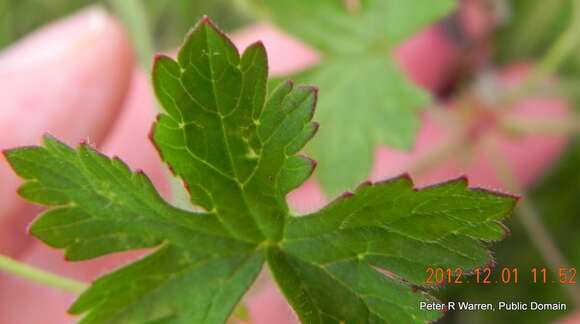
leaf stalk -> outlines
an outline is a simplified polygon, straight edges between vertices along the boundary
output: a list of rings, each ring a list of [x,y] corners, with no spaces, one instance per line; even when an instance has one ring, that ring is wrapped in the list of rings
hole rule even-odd
[[[15,260],[9,257],[0,254],[0,271],[5,272],[18,277],[37,283],[64,291],[79,294],[85,290],[87,286],[86,284],[72,279],[63,277],[52,273],[41,270],[37,268]]]

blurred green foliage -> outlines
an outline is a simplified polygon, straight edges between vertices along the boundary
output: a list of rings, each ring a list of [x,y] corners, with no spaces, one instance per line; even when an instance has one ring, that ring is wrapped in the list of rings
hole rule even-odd
[[[220,27],[227,31],[233,30],[251,21],[250,17],[246,16],[241,12],[236,10],[237,7],[232,5],[230,0],[145,0],[144,2],[149,15],[154,38],[158,49],[164,49],[180,45],[183,37],[187,32],[200,17],[205,14],[211,17]]]
[[[376,146],[385,145],[398,150],[409,150],[413,147],[419,126],[419,110],[431,104],[431,97],[426,91],[410,80],[402,70],[394,52],[403,42],[428,26],[452,13],[458,4],[456,0],[379,0],[357,1],[359,8],[349,8],[346,1],[326,0],[248,0],[249,6],[283,30],[296,37],[322,54],[324,59],[312,68],[286,77],[300,83],[316,85],[324,95],[320,97],[315,119],[324,126],[306,149],[310,156],[318,162],[316,177],[327,197],[335,197],[343,191],[352,189],[371,173]]]
[[[210,15],[223,29],[232,30],[250,21],[248,17],[239,12],[230,4],[230,0],[143,0],[142,4],[145,8],[151,28],[156,49],[165,49],[178,46],[182,42],[182,37],[201,16],[205,14]],[[109,7],[109,1],[79,0],[0,0],[0,48],[5,47],[32,31],[47,23],[63,17],[92,4],[99,4]]]
[[[508,19],[506,23],[496,35],[496,52],[499,58],[503,60],[518,58],[540,57],[553,41],[566,27],[570,18],[571,8],[571,0],[554,1],[534,0],[512,0],[510,3]]]
[[[71,13],[78,9],[96,1],[90,0],[28,0],[24,1],[20,0],[0,0],[0,48],[4,47],[31,31],[48,22]]]
[[[503,63],[515,60],[530,60],[541,58],[560,35],[568,26],[572,17],[572,0],[547,1],[543,0],[508,0],[509,8],[507,21],[496,34],[494,49],[497,61]],[[580,50],[570,56],[560,73],[567,77],[580,75]]]

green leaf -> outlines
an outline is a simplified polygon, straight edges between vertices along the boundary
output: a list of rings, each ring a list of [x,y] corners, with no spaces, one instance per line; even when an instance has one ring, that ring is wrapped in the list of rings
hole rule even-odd
[[[426,294],[415,290],[411,286],[425,286],[425,268],[432,267],[473,269],[490,261],[489,253],[479,240],[487,241],[501,239],[505,234],[505,229],[497,222],[512,210],[515,200],[510,197],[479,190],[468,190],[465,179],[458,179],[447,183],[416,191],[407,175],[384,182],[361,185],[354,194],[346,194],[315,214],[289,219],[280,249],[270,248],[268,255],[268,263],[280,287],[304,323],[422,323],[439,318],[439,313],[418,310],[420,301],[434,301]],[[376,269],[385,269],[388,275],[381,273]]]
[[[154,65],[153,80],[155,91],[165,110],[154,125],[152,137],[164,160],[189,188],[192,203],[202,208],[205,212],[192,212],[176,208],[163,200],[144,173],[131,171],[121,160],[108,158],[86,145],[73,149],[47,135],[42,147],[25,147],[6,151],[5,155],[14,169],[25,181],[19,193],[27,199],[50,207],[31,227],[31,233],[51,246],[65,250],[66,258],[72,261],[90,259],[116,252],[141,248],[155,248],[148,256],[100,278],[71,305],[70,313],[84,314],[81,323],[224,323],[266,262],[279,286],[304,323],[421,323],[438,318],[441,313],[418,310],[418,302],[435,300],[422,290],[430,288],[422,282],[426,266],[474,268],[492,261],[483,241],[499,240],[505,233],[500,221],[512,210],[516,201],[513,197],[468,188],[464,178],[417,191],[407,176],[376,184],[364,183],[352,194],[346,194],[317,213],[300,217],[290,214],[285,198],[288,192],[301,184],[312,173],[314,162],[296,154],[316,132],[317,125],[311,121],[316,100],[316,88],[283,83],[266,99],[267,62],[265,50],[259,42],[251,46],[240,56],[230,41],[205,18],[192,31],[179,53],[177,61],[165,56],[158,57]]]
[[[432,22],[450,12],[455,6],[455,0],[361,0],[359,9],[349,13],[343,0],[247,0],[274,22],[287,31],[323,53],[323,62],[311,70],[292,77],[297,81],[319,85],[322,94],[316,118],[324,126],[308,150],[320,164],[320,171],[317,176],[326,192],[332,196],[368,177],[375,149],[380,143],[399,149],[408,149],[412,147],[419,124],[417,113],[419,109],[429,104],[430,99],[427,93],[413,84],[398,67],[393,52],[396,46]]]

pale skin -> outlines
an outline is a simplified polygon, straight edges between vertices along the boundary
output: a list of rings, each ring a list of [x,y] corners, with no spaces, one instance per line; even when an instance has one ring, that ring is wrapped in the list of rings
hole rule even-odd
[[[161,193],[169,198],[169,187],[165,170],[147,136],[157,108],[145,73],[136,68],[129,40],[119,23],[100,9],[89,9],[40,30],[0,54],[0,84],[2,103],[0,110],[0,149],[24,145],[37,144],[44,133],[50,133],[72,145],[85,140],[109,155],[118,155],[134,169],[144,169]],[[87,282],[140,254],[135,252],[122,254],[81,263],[66,263],[61,252],[47,247],[27,234],[25,228],[41,209],[23,202],[15,193],[20,181],[12,172],[4,159],[0,160],[0,252],[27,263],[64,276]],[[65,313],[75,295],[0,273],[0,323],[71,323],[75,320]],[[432,28],[415,37],[398,49],[397,57],[412,80],[429,90],[437,90],[458,55],[451,41],[442,38],[436,28]],[[320,55],[268,25],[260,24],[235,34],[234,40],[240,49],[259,39],[263,40],[269,53],[271,74],[282,74],[306,68],[321,59]],[[531,183],[559,154],[565,143],[564,136],[528,137],[516,141],[499,137],[500,148],[510,163],[517,168],[516,177],[524,185]],[[416,148],[411,153],[397,152],[383,147],[376,149],[376,161],[371,178],[376,180],[397,175],[428,153],[432,147],[453,137],[453,133],[426,115]],[[501,190],[501,182],[492,176],[482,148],[475,146],[474,159],[465,163],[455,158],[443,161],[435,168],[415,173],[419,184],[424,185],[466,173],[472,185]],[[254,323],[294,323],[294,317],[273,286],[267,286],[250,297],[248,303]],[[563,100],[525,101],[518,106],[517,114],[528,116],[565,116],[567,108]],[[314,210],[326,201],[315,181],[310,181],[288,198],[297,211]],[[502,82],[513,83],[525,73],[525,68],[515,68],[502,73]],[[423,56],[430,52],[429,61]]]

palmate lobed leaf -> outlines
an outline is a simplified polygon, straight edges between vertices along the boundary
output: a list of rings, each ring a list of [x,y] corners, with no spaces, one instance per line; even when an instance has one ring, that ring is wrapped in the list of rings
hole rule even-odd
[[[426,266],[474,268],[492,261],[483,242],[498,240],[506,233],[500,222],[514,208],[517,198],[487,191],[469,189],[464,178],[416,191],[407,175],[376,184],[364,183],[353,194],[345,194],[318,212],[300,217],[290,214],[285,198],[287,193],[301,184],[312,172],[315,163],[296,154],[316,132],[317,124],[311,122],[316,99],[316,89],[284,83],[266,99],[267,62],[265,50],[259,42],[251,46],[240,56],[227,38],[206,18],[191,31],[176,60],[163,56],[157,57],[153,73],[154,89],[165,110],[153,127],[152,138],[166,163],[188,186],[193,204],[203,208],[205,212],[191,212],[176,208],[163,200],[143,172],[132,172],[121,160],[108,158],[84,144],[75,150],[48,136],[43,146],[17,148],[4,153],[16,172],[26,181],[19,191],[25,199],[51,207],[31,225],[31,233],[51,246],[64,249],[68,259],[76,261],[136,248],[157,248],[150,255],[98,279],[79,297],[69,312],[83,315],[81,323],[224,323],[266,262],[280,288],[304,323],[420,323],[438,318],[441,313],[418,310],[419,302],[434,300],[420,288]]]
[[[387,145],[393,148],[406,150],[413,146],[419,126],[418,112],[430,102],[430,95],[412,83],[400,69],[394,55],[394,48],[431,23],[451,12],[456,5],[456,0],[363,0],[355,1],[333,0],[246,0],[246,2],[261,10],[266,18],[320,52],[323,58],[321,62],[313,68],[290,77],[297,81],[318,85],[325,95],[320,100],[316,118],[324,127],[308,148],[309,153],[321,164],[316,176],[326,193],[332,196],[356,185],[360,180],[368,177],[371,169],[375,150],[378,145]],[[347,2],[359,3],[359,7],[349,12]]]

